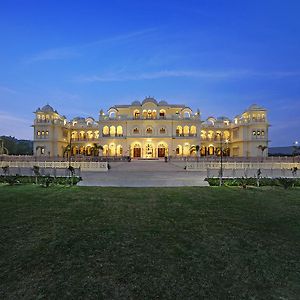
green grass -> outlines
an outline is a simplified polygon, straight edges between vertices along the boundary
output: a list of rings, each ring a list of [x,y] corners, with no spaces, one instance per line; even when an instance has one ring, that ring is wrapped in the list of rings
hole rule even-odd
[[[7,299],[285,299],[299,299],[300,291],[300,189],[285,190],[277,187],[245,190],[237,188],[116,188],[64,187],[43,188],[38,186],[27,185],[23,186],[0,186],[0,299]]]

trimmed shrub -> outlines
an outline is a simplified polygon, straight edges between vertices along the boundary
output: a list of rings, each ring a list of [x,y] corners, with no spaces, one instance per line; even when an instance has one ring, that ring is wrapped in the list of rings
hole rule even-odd
[[[5,176],[1,175],[0,178],[0,183],[10,183],[14,184],[18,183],[23,184],[31,184],[35,183],[43,185],[47,187],[48,187],[52,184],[57,185],[75,185],[80,181],[83,179],[80,177],[62,177],[42,176],[37,176],[39,177],[33,176],[15,176],[9,175],[11,176]]]
[[[295,179],[291,178],[260,178],[260,186],[281,186],[285,188],[286,189],[290,187],[299,187],[300,185],[300,180],[299,178]],[[226,186],[240,186],[244,187],[249,186],[257,186],[257,178],[251,178],[223,178],[223,185]],[[219,186],[219,180],[218,176],[213,178],[208,178],[204,179],[209,183],[210,186]]]

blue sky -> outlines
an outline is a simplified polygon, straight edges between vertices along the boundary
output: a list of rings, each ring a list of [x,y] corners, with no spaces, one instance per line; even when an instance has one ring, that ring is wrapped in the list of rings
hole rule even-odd
[[[125,104],[150,96],[173,103],[184,103],[195,109],[200,108],[203,117],[224,115],[233,117],[254,102],[269,109],[271,146],[291,145],[295,140],[300,140],[300,1],[229,1],[200,1],[113,1],[58,1],[2,0],[0,4],[0,134],[11,135],[21,138],[32,138],[33,110],[47,103],[69,118],[90,115],[97,118],[100,108],[106,109],[115,104]]]

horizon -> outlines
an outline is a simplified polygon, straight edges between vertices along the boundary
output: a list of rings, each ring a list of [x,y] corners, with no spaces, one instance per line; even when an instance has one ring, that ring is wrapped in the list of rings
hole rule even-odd
[[[2,4],[0,14],[0,37],[3,46],[0,51],[0,95],[2,106],[0,110],[0,135],[14,136],[19,139],[33,139],[33,129],[34,111],[48,103],[69,120],[78,116],[86,117],[91,116],[97,120],[100,109],[106,110],[113,105],[130,103],[136,100],[141,101],[149,95],[160,101],[164,100],[171,104],[185,104],[195,110],[200,109],[203,121],[209,116],[227,116],[231,119],[255,103],[268,109],[270,147],[291,146],[296,140],[300,140],[300,107],[299,102],[300,82],[300,21],[298,14],[300,3],[293,1],[252,1],[248,3],[233,1],[190,1],[184,4],[180,1],[151,2],[135,1],[125,2],[117,0],[102,4],[97,1],[82,2],[78,1],[19,1],[6,1]]]

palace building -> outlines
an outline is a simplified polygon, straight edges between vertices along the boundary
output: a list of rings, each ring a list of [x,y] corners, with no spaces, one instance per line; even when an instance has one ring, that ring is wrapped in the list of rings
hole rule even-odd
[[[79,156],[129,156],[133,158],[156,158],[170,156],[174,157],[201,156],[216,156],[221,154],[221,148],[224,156],[249,157],[266,156],[268,152],[261,149],[268,146],[268,122],[266,109],[257,105],[252,105],[241,114],[236,116],[233,120],[226,117],[210,117],[205,120],[201,119],[200,111],[193,112],[187,105],[170,104],[165,101],[158,102],[153,98],[148,97],[141,102],[135,101],[128,105],[116,105],[110,108],[106,113],[100,109],[99,119],[77,117],[69,121],[55,110],[49,104],[35,110],[34,131],[34,155],[39,156],[61,157],[65,155]]]

